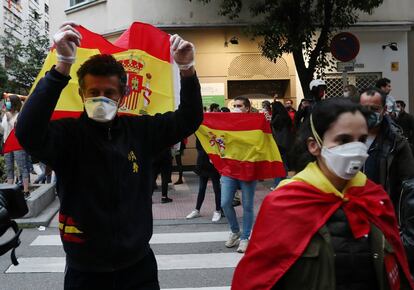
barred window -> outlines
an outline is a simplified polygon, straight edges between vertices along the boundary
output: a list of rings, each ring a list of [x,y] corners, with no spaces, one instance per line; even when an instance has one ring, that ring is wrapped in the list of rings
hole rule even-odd
[[[348,83],[356,86],[359,92],[361,92],[370,87],[375,87],[376,81],[382,77],[382,73],[378,72],[369,72],[367,73],[348,73],[347,77]],[[326,97],[330,98],[331,97],[337,97],[343,95],[343,87],[342,74],[332,73],[334,74],[326,74],[325,78],[327,86]]]

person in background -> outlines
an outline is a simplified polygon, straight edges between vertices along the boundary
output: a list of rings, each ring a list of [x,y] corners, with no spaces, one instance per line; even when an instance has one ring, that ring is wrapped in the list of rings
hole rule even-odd
[[[229,108],[225,107],[223,107],[219,110],[222,112],[231,112]]]
[[[196,170],[195,171],[199,176],[199,188],[196,205],[195,209],[191,213],[186,216],[186,219],[191,219],[196,218],[201,216],[200,212],[205,196],[208,180],[211,179],[213,187],[215,198],[215,210],[212,217],[212,222],[218,222],[221,218],[221,198],[220,177],[219,173],[211,162],[207,154],[204,150],[200,142],[197,137],[196,142],[196,147],[198,155],[197,158]]]
[[[349,84],[350,85],[346,85],[343,90],[343,97],[348,98],[349,98],[354,101],[355,100],[359,97],[359,94],[357,89],[355,85]]]
[[[168,183],[171,178],[172,166],[172,157],[170,148],[166,148],[155,157],[153,161],[153,167],[154,175],[153,184],[156,184],[156,180],[159,174],[161,177],[161,191],[162,195],[161,199],[161,203],[169,203],[173,201],[172,199],[168,197]],[[152,190],[154,191],[155,186]]]
[[[293,107],[293,101],[291,100],[286,100],[285,103],[285,107],[292,121],[292,125],[294,125],[294,122],[296,111]]]
[[[221,179],[221,206],[227,218],[231,231],[228,239],[225,244],[226,247],[231,248],[238,245],[237,252],[244,253],[248,245],[254,218],[254,197],[257,181],[249,181],[249,182],[236,179],[222,174]],[[235,210],[233,207],[233,199],[238,188],[241,188],[242,195],[243,217],[243,230],[241,233]],[[249,99],[244,97],[235,97],[233,105],[233,112],[246,113],[250,112],[251,106]]]
[[[387,114],[394,118],[396,117],[396,101],[394,97],[390,94],[392,89],[391,83],[390,79],[386,78],[382,78],[377,81],[375,86],[380,92],[386,96],[385,114]]]
[[[306,120],[307,116],[308,116],[311,109],[312,100],[308,99],[302,99],[298,107],[298,110],[294,118],[294,127],[295,131],[299,131],[299,130],[302,125]]]
[[[397,100],[396,102],[397,110],[396,123],[402,128],[403,132],[403,135],[407,138],[413,153],[414,151],[414,116],[411,114],[405,111],[406,106],[405,102],[401,100]]]
[[[396,209],[397,207],[403,181],[414,178],[414,159],[408,142],[402,134],[401,130],[386,112],[386,95],[375,89],[369,89],[362,93],[360,97],[360,104],[369,111],[368,125],[369,131],[367,142],[369,156],[364,167],[364,173],[373,181],[382,185],[385,190],[390,196]]]
[[[27,163],[27,155],[24,149],[10,152],[4,154],[7,177],[7,183],[12,185],[15,181],[15,168],[14,163],[16,162],[19,172],[22,177],[23,190],[25,198],[30,198],[29,187],[29,169]],[[15,128],[20,111],[22,107],[22,103],[20,99],[17,95],[9,95],[5,101],[5,111],[2,120],[0,128],[3,134],[3,143],[5,143],[7,138],[12,130]]]
[[[182,156],[184,153],[185,148],[186,150],[186,145],[188,141],[188,139],[186,138],[182,140],[181,140],[179,149],[177,153],[176,155],[175,153],[175,159],[177,166],[177,170],[179,175],[178,180],[173,184],[176,185],[183,184],[183,173]]]
[[[266,100],[261,103],[262,107],[261,112],[264,113],[266,120],[270,122],[272,118],[272,112],[271,103],[268,101]]]
[[[294,141],[293,126],[288,112],[281,102],[276,101],[272,105],[272,115],[271,122],[272,134],[278,147],[286,172],[290,171],[289,170],[288,159],[288,154]],[[270,190],[274,190],[278,185],[280,181],[286,178],[286,176],[276,178],[273,186]]]
[[[213,103],[210,105],[209,112],[220,112],[220,108],[219,104]]]
[[[382,187],[369,180],[360,170],[368,156],[365,142],[368,135],[368,128],[364,110],[357,104],[345,98],[332,98],[320,102],[315,106],[310,118],[303,126],[300,133],[300,144],[308,162],[305,168],[291,179],[286,181],[274,191],[267,195],[261,206],[246,253],[237,266],[232,283],[232,290],[293,290],[333,290],[346,290],[413,289],[414,285],[410,274],[404,249],[399,236],[398,226],[391,200]]]

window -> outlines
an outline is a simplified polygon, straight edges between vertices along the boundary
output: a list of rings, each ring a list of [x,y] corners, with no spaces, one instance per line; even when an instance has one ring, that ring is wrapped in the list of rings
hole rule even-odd
[[[46,3],[44,9],[44,10],[46,14],[49,14],[49,7]]]
[[[13,60],[10,56],[5,55],[4,58],[4,68],[9,69],[11,67]]]
[[[34,20],[38,21],[40,17],[39,13],[38,12],[33,10],[33,12],[32,16]]]
[[[74,6],[80,4],[94,1],[92,0],[93,1],[89,0],[70,0],[70,6]]]
[[[347,76],[348,83],[356,86],[359,92],[371,87],[375,86],[376,81],[382,77],[381,73],[372,72],[360,73],[354,73],[350,72]],[[343,86],[342,75],[333,73],[331,74],[326,74],[325,78],[327,86],[326,97],[335,97],[342,96],[343,92]]]

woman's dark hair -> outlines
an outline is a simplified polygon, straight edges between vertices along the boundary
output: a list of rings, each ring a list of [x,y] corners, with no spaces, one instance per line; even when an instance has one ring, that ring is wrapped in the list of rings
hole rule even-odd
[[[351,113],[360,112],[367,120],[368,112],[363,107],[347,98],[329,98],[318,103],[313,107],[312,116],[313,123],[317,134],[323,139],[325,133],[338,118],[341,114],[350,112]],[[316,160],[315,157],[308,152],[307,141],[309,137],[316,138],[312,133],[310,121],[308,118],[302,126],[297,137],[293,155],[295,156],[293,165],[295,171],[298,172],[304,169],[309,162]]]
[[[87,74],[95,76],[118,76],[119,80],[121,96],[125,96],[126,88],[127,76],[125,71],[123,65],[119,62],[111,55],[101,54],[103,55],[98,54],[91,57],[83,63],[77,72],[78,82],[80,87],[84,89],[84,79]]]
[[[230,109],[226,107],[222,107],[221,110],[221,112],[230,112]]]
[[[271,110],[271,103],[269,101],[265,100],[262,102],[262,107],[266,107],[264,108],[269,111]]]
[[[245,107],[250,109],[251,107],[251,103],[249,99],[243,96],[239,96],[235,98],[234,97],[234,101],[238,100],[242,101]]]
[[[17,95],[9,95],[8,97],[11,103],[11,109],[15,112],[20,112],[22,105],[22,103],[20,99]]]

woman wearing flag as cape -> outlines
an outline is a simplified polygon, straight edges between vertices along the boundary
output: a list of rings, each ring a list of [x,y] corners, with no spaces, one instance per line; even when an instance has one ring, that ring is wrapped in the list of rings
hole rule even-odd
[[[410,275],[404,250],[399,235],[397,223],[392,204],[386,192],[379,186],[368,180],[360,170],[368,155],[365,143],[368,133],[367,122],[361,107],[349,100],[336,98],[321,102],[314,110],[310,119],[302,129],[300,140],[310,160],[305,169],[289,180],[284,182],[273,192],[266,197],[259,212],[249,245],[245,255],[238,265],[233,278],[232,289],[237,290],[288,289],[302,290],[323,289],[335,290],[404,289],[413,289],[413,282]]]

